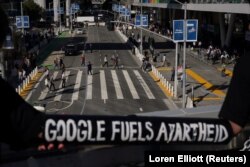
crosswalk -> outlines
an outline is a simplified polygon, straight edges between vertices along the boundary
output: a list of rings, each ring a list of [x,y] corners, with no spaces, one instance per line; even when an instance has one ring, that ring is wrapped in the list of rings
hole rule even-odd
[[[48,88],[44,87],[43,92],[42,90],[37,100],[44,100],[49,99],[55,101],[59,101],[63,100],[64,96],[67,96],[67,99],[71,101],[77,100],[81,97],[87,100],[98,99],[104,100],[113,99],[121,100],[124,99],[156,99],[155,95],[150,86],[150,82],[140,70],[134,69],[119,70],[103,69],[96,69],[95,75],[87,75],[86,70],[77,70],[69,69],[65,71],[66,77],[66,87],[62,89],[61,72],[59,71],[54,71],[49,74],[54,77],[56,88],[58,88],[54,91],[49,91]]]

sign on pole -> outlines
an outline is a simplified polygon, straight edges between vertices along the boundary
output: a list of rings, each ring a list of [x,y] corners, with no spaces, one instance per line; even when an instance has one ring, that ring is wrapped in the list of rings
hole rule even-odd
[[[16,16],[16,24],[17,28],[29,28],[30,27],[29,20],[29,16]]]
[[[141,16],[140,15],[136,15],[135,25],[138,26],[143,26],[147,27],[148,25],[148,16],[146,15],[142,15],[142,25],[141,22]]]
[[[22,28],[22,17],[20,16],[16,16],[16,27],[18,28]]]
[[[173,20],[173,40],[176,42],[183,42],[184,40],[184,20]]]
[[[23,28],[29,28],[30,27],[29,22],[29,16],[23,16]]]
[[[187,20],[187,32],[186,30],[187,34],[186,37],[187,37],[186,41],[190,42],[194,42],[197,41],[198,25],[198,20]]]

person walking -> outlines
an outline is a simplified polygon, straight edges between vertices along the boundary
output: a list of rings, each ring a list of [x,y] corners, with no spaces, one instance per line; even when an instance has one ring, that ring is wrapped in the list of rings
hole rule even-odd
[[[222,65],[221,76],[224,77],[226,76],[226,66],[224,62]]]
[[[84,53],[82,53],[81,58],[81,67],[82,65],[85,66],[85,57]]]
[[[49,91],[50,88],[49,81],[50,80],[49,77],[50,79],[49,75],[46,75],[45,81],[45,85]]]
[[[175,73],[175,68],[173,67],[171,71],[171,81],[174,81]]]
[[[92,65],[90,61],[89,61],[87,66],[88,70],[88,72],[87,70],[88,75],[93,75],[92,72]]]
[[[119,70],[119,63],[118,65],[119,59],[117,54],[114,61],[114,69],[118,68]]]
[[[103,68],[106,64],[108,68],[108,60],[107,55],[105,55],[104,60]]]
[[[62,88],[65,88],[66,82],[66,75],[64,70],[62,73],[61,80],[62,78]]]
[[[54,80],[53,76],[52,76],[49,81],[50,81],[50,84],[49,89],[50,91],[53,86],[53,91],[55,91],[55,87]]]

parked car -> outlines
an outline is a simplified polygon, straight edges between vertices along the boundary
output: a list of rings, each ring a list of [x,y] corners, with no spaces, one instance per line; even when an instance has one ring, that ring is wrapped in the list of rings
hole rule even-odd
[[[78,52],[78,46],[76,44],[70,43],[71,44],[67,44],[64,48],[65,56],[72,55],[76,55]]]
[[[83,34],[84,32],[82,28],[77,28],[76,33],[77,34]]]

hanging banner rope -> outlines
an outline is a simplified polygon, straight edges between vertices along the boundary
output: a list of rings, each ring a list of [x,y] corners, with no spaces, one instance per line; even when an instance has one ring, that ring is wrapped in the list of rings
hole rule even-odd
[[[44,132],[45,138],[47,142],[52,142],[56,141],[59,142],[72,143],[95,144],[145,144],[149,143],[154,144],[175,144],[202,143],[225,144],[229,142],[232,136],[230,125],[227,121],[219,119],[176,118],[172,118],[131,116],[89,116],[67,115],[48,115],[45,123]]]

